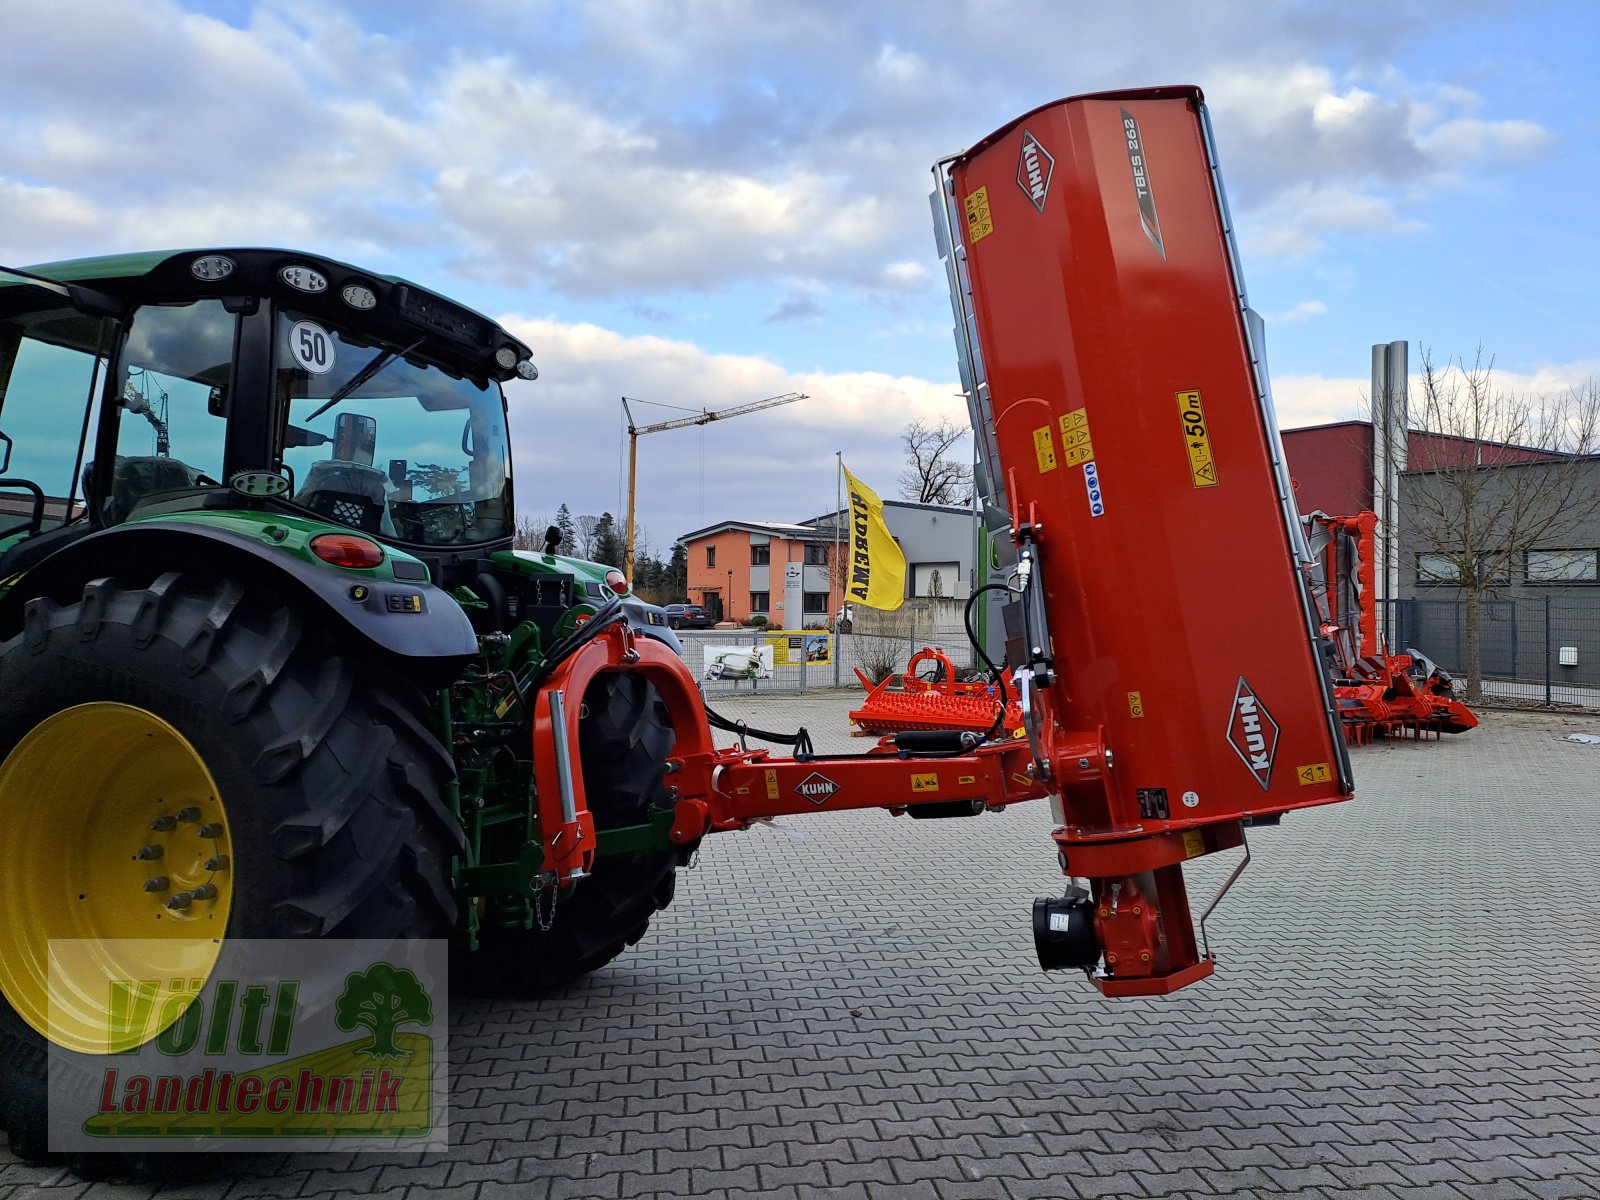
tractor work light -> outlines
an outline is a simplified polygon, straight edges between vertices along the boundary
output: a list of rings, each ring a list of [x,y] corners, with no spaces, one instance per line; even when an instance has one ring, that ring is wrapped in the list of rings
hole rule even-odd
[[[509,346],[501,346],[495,352],[494,358],[496,363],[500,368],[509,370],[515,367],[518,361],[515,350]]]
[[[328,288],[328,279],[319,272],[306,266],[292,265],[281,268],[279,275],[283,282],[295,289],[308,294],[320,294]]]
[[[516,364],[516,372],[519,378],[530,381],[538,379],[538,369],[530,360],[524,360]]]
[[[235,264],[231,259],[221,255],[208,255],[195,259],[190,266],[191,274],[197,279],[210,282],[224,279],[233,272]]]
[[[366,569],[376,567],[382,562],[384,554],[382,547],[370,539],[347,533],[326,533],[313,538],[310,543],[310,550],[321,560],[335,566],[350,569]]]
[[[348,284],[341,291],[342,298],[346,304],[355,309],[362,311],[369,311],[377,306],[377,295],[371,288],[358,284]]]
[[[289,490],[290,486],[289,480],[283,475],[269,471],[242,471],[235,474],[229,481],[230,488],[241,495],[248,497],[268,497],[285,495]]]
[[[626,577],[622,571],[612,567],[605,576],[605,585],[618,595],[626,595],[629,590],[629,585]]]

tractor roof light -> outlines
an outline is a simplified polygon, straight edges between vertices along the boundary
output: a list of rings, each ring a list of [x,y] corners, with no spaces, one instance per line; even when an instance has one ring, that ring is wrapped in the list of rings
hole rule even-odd
[[[229,481],[230,488],[241,495],[254,498],[286,495],[290,488],[290,481],[283,475],[276,472],[262,470],[258,471],[241,471],[232,476]]]
[[[367,311],[373,309],[378,305],[377,296],[374,290],[364,285],[351,283],[343,287],[341,295],[345,303],[351,307],[360,311]]]
[[[629,585],[624,573],[615,567],[607,571],[605,578],[605,585],[618,595],[626,595],[629,590]]]
[[[529,381],[536,380],[538,376],[538,369],[531,361],[526,359],[516,363],[516,372],[519,378]]]
[[[231,274],[235,267],[234,261],[224,255],[206,255],[194,260],[190,265],[191,274],[197,279],[208,282],[222,280]]]
[[[318,294],[326,291],[328,284],[327,278],[319,272],[309,267],[301,265],[292,265],[281,268],[279,276],[285,284],[295,289],[308,294]]]
[[[379,544],[367,538],[347,533],[325,533],[313,538],[310,543],[310,550],[321,560],[335,566],[348,569],[369,569],[377,566],[383,561],[384,551]]]
[[[494,356],[496,364],[503,370],[512,370],[518,364],[518,357],[514,348],[503,344],[495,352]]]

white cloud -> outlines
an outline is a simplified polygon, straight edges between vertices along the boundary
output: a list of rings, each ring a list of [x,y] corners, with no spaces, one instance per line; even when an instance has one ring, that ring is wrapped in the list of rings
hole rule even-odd
[[[619,399],[623,395],[659,404],[713,410],[793,391],[806,393],[807,399],[769,411],[640,438],[638,509],[658,546],[698,526],[729,517],[795,520],[827,510],[833,503],[833,455],[840,450],[853,471],[889,496],[902,463],[900,433],[915,416],[965,418],[955,383],[865,371],[792,373],[761,357],[710,354],[690,343],[656,336],[625,336],[597,326],[513,316],[502,320],[532,347],[541,378],[536,383],[510,385],[519,508],[543,513],[566,501],[575,512],[621,511],[619,466],[625,455]],[[635,418],[641,425],[676,415],[672,410],[637,408]]]
[[[1496,115],[1460,84],[1407,79],[1369,61],[1338,74],[1310,54],[1330,33],[1315,15],[1230,3],[1169,10],[1120,56],[1103,53],[1121,18],[1013,0],[972,9],[961,0],[935,0],[897,28],[850,6],[776,8],[746,0],[708,0],[691,8],[632,0],[567,7],[469,0],[463,21],[442,21],[424,6],[400,4],[394,20],[424,25],[415,39],[387,31],[373,12],[292,0],[256,0],[242,28],[168,0],[63,6],[46,0],[10,0],[0,57],[9,186],[54,188],[74,217],[17,207],[0,233],[0,254],[14,259],[105,250],[76,232],[99,223],[132,246],[185,230],[180,242],[298,239],[346,256],[371,246],[421,249],[471,278],[518,286],[531,277],[575,298],[714,289],[753,279],[783,291],[802,278],[885,296],[931,287],[924,197],[929,163],[1079,78],[1086,87],[1193,74],[1207,86],[1239,215],[1257,254],[1314,254],[1334,232],[1384,236],[1417,228],[1422,205],[1442,190],[1549,155],[1555,136],[1535,122]],[[58,63],[96,86],[63,88]],[[1055,47],[1046,59],[1017,52],[1023,44]]]
[[[1284,312],[1267,316],[1264,319],[1270,324],[1297,324],[1327,314],[1328,310],[1326,304],[1317,300],[1299,302]]]
[[[1349,420],[1367,420],[1367,399],[1372,388],[1369,377],[1333,377],[1314,375],[1286,375],[1273,377],[1272,388],[1280,427],[1291,428]],[[1542,364],[1518,370],[1494,369],[1496,387],[1512,394],[1558,398],[1600,380],[1600,358],[1560,364]],[[1414,368],[1409,384],[1413,402],[1421,393],[1421,380],[1416,371],[1421,351],[1413,345],[1410,365]]]

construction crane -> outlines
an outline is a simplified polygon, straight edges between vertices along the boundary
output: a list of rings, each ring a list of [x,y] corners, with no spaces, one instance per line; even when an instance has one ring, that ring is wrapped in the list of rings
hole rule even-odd
[[[802,393],[787,393],[715,411],[702,411],[693,415],[660,422],[640,427],[635,425],[629,407],[629,398],[624,396],[621,400],[628,426],[629,444],[629,459],[626,560],[624,567],[630,591],[633,583],[633,565],[635,542],[635,494],[638,438],[642,435],[693,426],[698,426],[791,403],[809,397]]]

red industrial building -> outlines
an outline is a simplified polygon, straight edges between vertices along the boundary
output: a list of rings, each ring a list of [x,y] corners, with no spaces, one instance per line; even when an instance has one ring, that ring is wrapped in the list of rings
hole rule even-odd
[[[1352,515],[1364,510],[1377,511],[1374,488],[1375,468],[1374,425],[1364,421],[1347,421],[1282,431],[1282,442],[1299,512],[1321,511],[1333,515]],[[1549,452],[1498,443],[1444,436],[1412,430],[1407,434],[1406,471],[1420,471],[1461,464],[1472,458],[1484,463],[1551,461],[1561,456]]]

